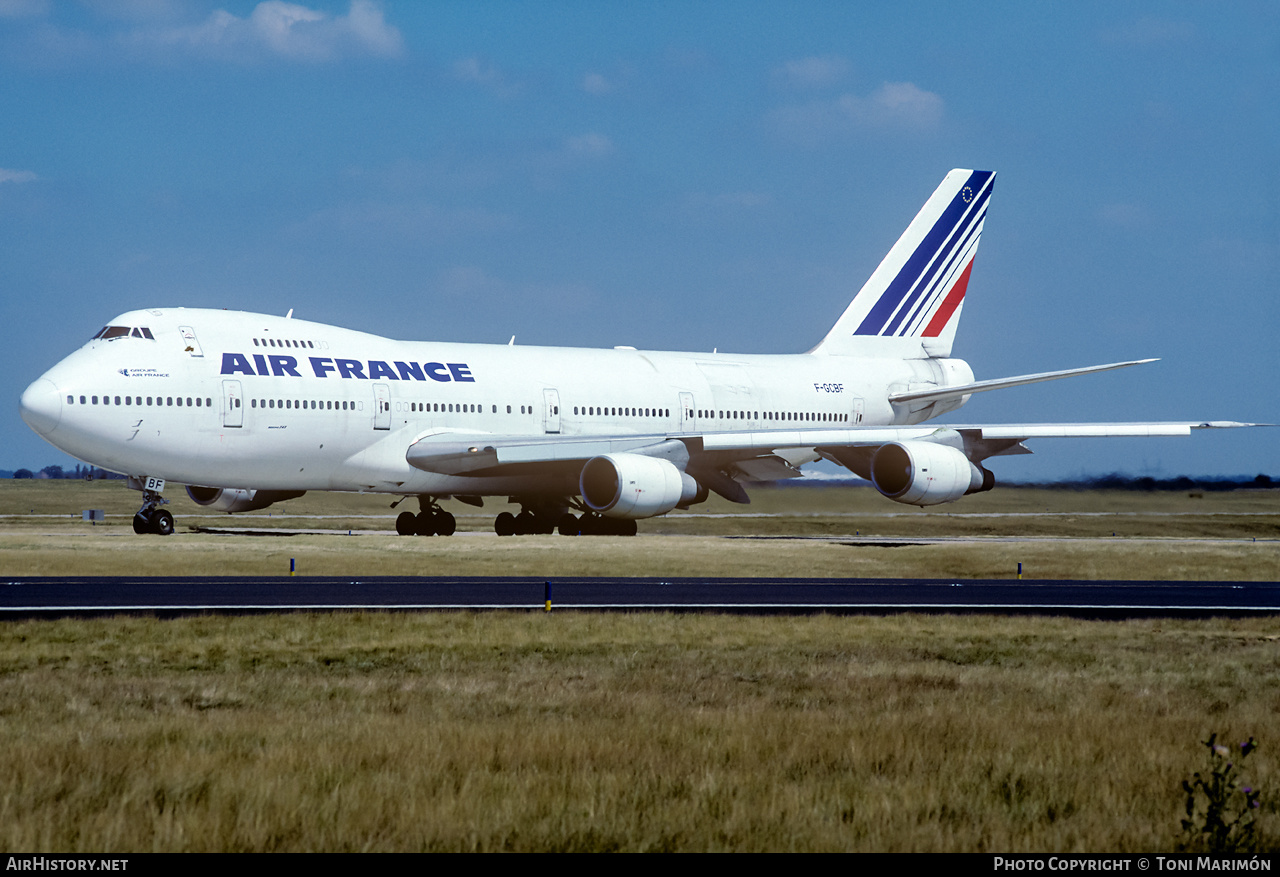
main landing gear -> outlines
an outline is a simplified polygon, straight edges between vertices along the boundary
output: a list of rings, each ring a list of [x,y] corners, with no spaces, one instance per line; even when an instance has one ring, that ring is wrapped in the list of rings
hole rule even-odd
[[[419,499],[421,510],[417,515],[410,512],[403,512],[396,518],[396,530],[399,535],[406,536],[410,535],[427,536],[452,536],[456,529],[456,518],[450,513],[442,509],[433,497],[421,496]]]
[[[517,516],[505,511],[495,518],[494,529],[498,536],[527,535],[548,535],[558,531],[561,536],[597,535],[634,536],[637,532],[636,520],[609,518],[583,510],[575,502],[573,507],[579,507],[584,513],[580,516],[574,515],[566,502],[550,504],[521,501],[522,510]]]
[[[130,477],[128,485],[143,492],[143,505],[133,518],[133,528],[136,535],[151,534],[166,536],[170,535],[175,531],[174,517],[160,506],[169,502],[160,495],[164,485],[163,479],[147,478],[143,479]]]

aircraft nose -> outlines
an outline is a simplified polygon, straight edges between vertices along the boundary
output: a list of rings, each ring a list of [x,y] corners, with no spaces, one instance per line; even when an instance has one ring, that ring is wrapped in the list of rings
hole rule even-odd
[[[22,395],[20,403],[21,416],[33,430],[43,436],[48,436],[58,427],[62,412],[62,402],[58,387],[51,381],[46,378],[40,378],[31,384]]]

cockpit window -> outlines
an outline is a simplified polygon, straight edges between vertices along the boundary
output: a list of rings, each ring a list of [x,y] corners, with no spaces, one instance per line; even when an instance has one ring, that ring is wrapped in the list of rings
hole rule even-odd
[[[155,340],[149,328],[143,327],[105,326],[92,340],[109,340],[117,338],[130,336],[140,338]]]

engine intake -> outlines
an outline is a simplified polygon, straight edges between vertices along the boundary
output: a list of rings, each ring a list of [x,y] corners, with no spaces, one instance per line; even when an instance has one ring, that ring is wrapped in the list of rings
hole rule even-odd
[[[587,506],[608,517],[634,519],[646,518],[667,513],[678,505],[692,503],[705,492],[694,479],[666,460],[642,455],[621,453],[594,457],[585,464],[580,477],[580,492]]]
[[[215,511],[230,513],[249,511],[264,508],[274,503],[303,496],[306,491],[269,491],[246,489],[215,488],[196,486],[187,486],[186,491],[191,500],[197,504]]]
[[[871,469],[872,481],[877,490],[887,497],[901,503],[925,506],[954,501],[967,494],[990,490],[995,484],[994,475],[983,467],[970,461],[963,452],[949,446],[927,442],[908,441],[890,443],[880,447],[872,458]]]

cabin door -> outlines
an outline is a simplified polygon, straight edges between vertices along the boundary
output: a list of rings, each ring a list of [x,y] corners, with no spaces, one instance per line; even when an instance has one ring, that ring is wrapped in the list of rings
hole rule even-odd
[[[850,415],[850,425],[862,425],[864,411],[864,398],[856,397],[851,400],[852,404]]]
[[[680,428],[682,432],[691,432],[696,431],[696,414],[694,406],[694,398],[692,393],[686,392],[679,393],[680,403]]]
[[[223,426],[230,428],[240,428],[243,424],[243,415],[241,382],[233,380],[224,380],[222,384],[223,388]]]
[[[547,388],[544,392],[544,431],[548,434],[559,434],[561,430],[561,418],[559,408],[558,390]]]
[[[374,383],[373,387],[374,393],[374,420],[373,429],[378,430],[389,430],[391,422],[391,409],[389,395],[389,385],[384,383]]]

